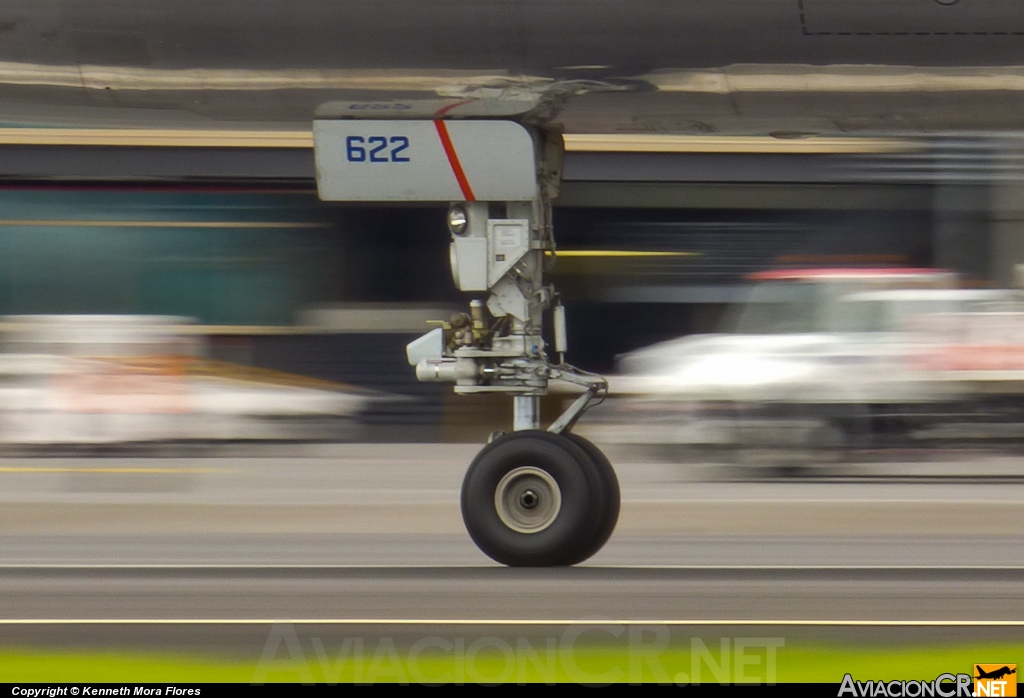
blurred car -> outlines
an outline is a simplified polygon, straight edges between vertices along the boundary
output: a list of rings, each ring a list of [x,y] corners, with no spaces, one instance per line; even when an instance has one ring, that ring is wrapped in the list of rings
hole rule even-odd
[[[953,288],[954,276],[927,270],[805,270],[758,274],[748,302],[734,309],[721,333],[690,336],[657,344],[619,357],[618,374],[610,379],[616,406],[606,413],[606,422],[631,425],[644,441],[666,443],[706,443],[754,446],[795,446],[831,447],[891,444],[920,431],[999,412],[999,420],[1024,420],[1024,411],[1015,407],[1024,386],[1024,294],[1014,290]],[[621,440],[625,436],[606,425],[603,440]]]
[[[19,445],[88,444],[127,444],[145,442],[318,439],[341,436],[350,431],[356,417],[375,398],[368,392],[340,385],[206,359],[206,339],[187,318],[144,316],[39,316],[6,317],[0,324],[0,444]]]

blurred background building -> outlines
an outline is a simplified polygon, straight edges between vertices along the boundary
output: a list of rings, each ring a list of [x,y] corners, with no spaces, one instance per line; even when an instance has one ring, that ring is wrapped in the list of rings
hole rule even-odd
[[[188,332],[204,336],[211,359],[338,383],[402,399],[380,400],[363,412],[364,439],[477,439],[508,406],[452,396],[444,386],[418,383],[404,360],[404,344],[465,303],[449,278],[444,207],[337,207],[316,198],[312,145],[298,138],[292,148],[253,142],[246,147],[89,145],[49,137],[33,144],[10,128],[0,133],[0,314],[120,314],[177,316],[195,319]],[[675,136],[651,153],[578,137],[568,139],[563,188],[555,212],[560,250],[553,277],[568,306],[570,351],[574,362],[592,371],[612,371],[616,356],[661,340],[717,328],[727,307],[745,298],[751,272],[781,268],[873,266],[943,268],[958,272],[967,286],[1012,286],[1015,263],[1024,261],[1024,204],[1024,139],[1006,136],[949,136],[911,139]]]

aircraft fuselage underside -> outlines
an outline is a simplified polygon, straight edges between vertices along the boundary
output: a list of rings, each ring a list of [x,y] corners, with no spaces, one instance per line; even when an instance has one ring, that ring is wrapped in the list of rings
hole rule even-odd
[[[583,0],[303,0],[142,0],[102,3],[85,0],[7,0],[0,9],[0,120],[20,125],[196,127],[225,122],[306,128],[314,117],[336,117],[339,105],[370,109],[398,100],[498,100],[523,106],[532,120],[566,132],[768,133],[903,132],[1016,129],[1024,125],[1024,9],[1014,0],[692,0],[686,2]]]

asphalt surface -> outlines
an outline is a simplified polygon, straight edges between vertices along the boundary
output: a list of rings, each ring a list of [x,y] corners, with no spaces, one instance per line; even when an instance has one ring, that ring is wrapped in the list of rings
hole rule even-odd
[[[855,622],[924,621],[993,622],[1024,618],[1024,578],[1020,568],[996,569],[845,568],[819,569],[738,568],[670,569],[633,568],[525,569],[436,567],[268,568],[221,568],[5,569],[0,572],[0,592],[5,600],[0,620],[212,620],[409,621],[729,621],[734,623],[774,621]]]
[[[5,458],[0,465],[0,565],[111,565],[158,564],[460,566],[493,564],[471,542],[460,519],[459,496],[462,476],[478,445],[350,444],[233,453],[223,457]],[[743,473],[710,465],[664,462],[632,451],[609,449],[623,490],[622,514],[612,541],[587,564],[602,565],[921,566],[1024,565],[1024,549],[1018,542],[1024,532],[1024,479],[1013,478],[1016,459],[836,466],[826,477],[778,478],[752,468]]]
[[[578,569],[511,570],[497,565],[478,552],[463,528],[459,506],[460,479],[477,445],[349,444],[187,459],[167,457],[103,457],[7,459],[0,468],[0,615],[4,618],[327,618],[540,619],[615,618],[670,619],[993,620],[1024,617],[1024,482],[1011,477],[1012,460],[989,479],[977,477],[979,464],[961,464],[974,478],[920,475],[923,464],[891,464],[892,481],[877,476],[781,479],[750,472],[744,479],[725,469],[718,481],[698,464],[661,463],[610,448],[624,490],[621,522],[605,549]]]
[[[572,623],[679,623],[672,632],[754,632],[848,641],[878,624],[897,642],[938,637],[1019,638],[1024,614],[1024,481],[1012,477],[1013,462],[962,462],[961,473],[922,474],[929,464],[870,464],[876,471],[836,471],[829,476],[789,479],[661,461],[612,450],[624,497],[619,526],[608,545],[585,565],[569,569],[507,569],[477,551],[462,527],[458,498],[462,475],[476,445],[330,445],[199,458],[6,458],[0,472],[0,643],[183,647],[182,643],[248,653],[281,621],[337,640],[354,632],[415,638],[564,633]]]

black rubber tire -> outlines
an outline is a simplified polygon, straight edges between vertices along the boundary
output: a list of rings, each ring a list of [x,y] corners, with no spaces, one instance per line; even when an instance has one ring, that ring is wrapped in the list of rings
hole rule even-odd
[[[616,526],[620,512],[621,500],[621,494],[619,484],[613,467],[608,459],[600,449],[587,439],[573,433],[563,433],[563,435],[582,449],[590,458],[596,467],[598,474],[602,481],[601,487],[604,499],[602,520],[596,525],[594,538],[591,542],[586,558],[593,556],[605,545],[610,538]]]
[[[482,551],[496,561],[509,566],[566,566],[582,562],[596,550],[593,545],[604,518],[603,475],[586,452],[569,438],[543,431],[530,430],[506,434],[484,447],[471,464],[464,479],[461,498],[463,519],[470,536]],[[548,528],[534,533],[524,533],[513,530],[501,520],[494,503],[495,492],[501,479],[510,471],[525,464],[544,470],[557,483],[561,498],[561,509]]]

